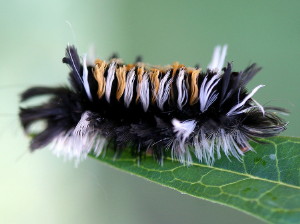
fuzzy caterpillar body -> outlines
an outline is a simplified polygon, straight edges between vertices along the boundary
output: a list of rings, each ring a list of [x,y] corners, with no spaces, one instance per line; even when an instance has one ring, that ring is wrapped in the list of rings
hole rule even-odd
[[[264,107],[254,100],[252,95],[264,85],[259,85],[249,92],[245,89],[246,84],[253,78],[260,69],[254,63],[241,72],[233,72],[231,62],[224,67],[227,46],[215,48],[212,60],[207,69],[195,68],[189,68],[178,63],[163,67],[146,65],[139,61],[134,64],[124,64],[117,58],[113,58],[108,62],[96,58],[94,65],[87,65],[86,56],[81,61],[74,46],[68,46],[63,62],[69,65],[71,71],[69,76],[71,87],[34,87],[27,90],[21,96],[22,101],[42,95],[50,95],[51,99],[42,105],[20,109],[20,119],[25,131],[29,133],[29,127],[38,120],[46,120],[47,127],[33,138],[30,145],[31,151],[50,144],[55,154],[79,161],[85,158],[92,150],[98,157],[107,147],[114,150],[117,157],[130,144],[134,155],[140,158],[146,151],[151,152],[158,161],[162,163],[166,150],[171,150],[172,157],[187,165],[192,162],[191,152],[195,154],[196,158],[210,165],[221,156],[221,150],[227,156],[233,156],[240,160],[244,152],[252,149],[248,141],[263,137],[269,137],[277,135],[286,129],[286,123],[277,116],[275,112],[281,112],[286,110],[275,107]]]

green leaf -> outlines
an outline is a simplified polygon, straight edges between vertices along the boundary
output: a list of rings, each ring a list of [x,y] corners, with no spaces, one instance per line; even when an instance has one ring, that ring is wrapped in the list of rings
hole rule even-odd
[[[124,153],[120,159],[114,160],[112,152],[107,152],[106,156],[97,158],[99,160],[119,169],[142,177],[154,182],[193,196],[221,204],[229,206],[255,216],[263,220],[274,223],[300,223],[300,138],[286,137],[277,137],[267,139],[268,144],[263,144],[251,143],[256,152],[247,152],[243,158],[243,162],[240,162],[233,158],[229,161],[224,155],[212,167],[202,163],[194,162],[192,166],[188,167],[184,166],[178,162],[173,160],[169,157],[165,160],[163,166],[158,165],[152,158],[145,158],[139,166],[135,159],[128,153]]]

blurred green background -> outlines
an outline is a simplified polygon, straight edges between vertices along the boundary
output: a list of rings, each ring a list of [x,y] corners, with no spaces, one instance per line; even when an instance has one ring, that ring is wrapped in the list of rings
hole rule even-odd
[[[64,162],[54,156],[47,150],[38,151],[32,154],[28,151],[28,139],[24,136],[18,121],[18,94],[31,85],[51,85],[66,84],[68,68],[61,62],[67,42],[74,43],[82,55],[92,45],[96,46],[98,58],[108,58],[112,52],[118,52],[126,62],[132,62],[137,54],[142,54],[146,62],[163,65],[178,61],[192,66],[198,62],[205,67],[209,63],[214,45],[227,43],[229,47],[228,61],[233,61],[235,70],[241,70],[254,61],[264,68],[250,84],[249,89],[262,83],[267,85],[254,96],[260,103],[285,107],[291,111],[291,115],[286,118],[290,123],[284,135],[299,136],[300,112],[299,102],[300,28],[300,1],[253,1],[140,1],[136,0],[110,1],[106,0],[66,1],[53,0],[49,1],[30,0],[26,1],[6,1],[0,0],[0,99],[1,105],[0,128],[0,223],[54,223],[58,224],[101,223],[146,223],[224,223],[261,223],[261,221],[227,207],[196,199],[113,169],[91,159],[80,164],[79,168],[75,168],[72,162]],[[72,31],[66,21],[72,23]]]

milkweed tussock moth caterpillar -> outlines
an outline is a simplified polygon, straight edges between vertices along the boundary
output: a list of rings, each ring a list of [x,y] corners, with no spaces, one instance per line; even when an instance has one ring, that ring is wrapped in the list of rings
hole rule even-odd
[[[221,150],[227,157],[232,156],[240,160],[244,153],[252,148],[248,141],[263,137],[268,137],[277,135],[286,129],[286,124],[275,112],[284,112],[284,109],[275,107],[264,107],[253,99],[254,94],[264,85],[259,85],[249,92],[245,88],[246,84],[262,69],[254,63],[241,72],[233,72],[231,62],[224,66],[227,46],[216,46],[211,62],[206,69],[200,68],[191,68],[178,63],[166,66],[150,66],[138,61],[133,64],[125,64],[119,59],[114,57],[107,61],[96,59],[94,65],[87,65],[85,54],[81,61],[75,46],[67,46],[63,63],[67,64],[71,70],[69,75],[70,87],[32,87],[21,94],[21,102],[43,95],[50,95],[51,99],[42,105],[20,109],[20,120],[26,132],[30,134],[29,127],[38,120],[45,120],[47,125],[45,129],[32,138],[30,145],[31,151],[44,147],[49,144],[56,155],[75,160],[79,162],[92,152],[98,157],[106,148],[113,149],[118,156],[129,145],[135,156],[139,158],[147,152],[151,152],[158,161],[162,163],[167,150],[171,151],[172,157],[184,164],[189,165],[192,161],[192,152],[199,161],[212,165],[216,158],[221,158]]]

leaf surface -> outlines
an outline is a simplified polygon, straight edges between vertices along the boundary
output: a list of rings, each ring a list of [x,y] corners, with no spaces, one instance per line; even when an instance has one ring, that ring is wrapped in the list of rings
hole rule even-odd
[[[288,137],[274,137],[266,140],[269,144],[264,144],[252,143],[255,152],[247,152],[243,158],[243,162],[239,162],[234,158],[230,158],[231,161],[224,155],[211,166],[194,161],[192,166],[187,167],[168,157],[165,160],[163,166],[161,166],[151,158],[144,158],[140,164],[128,153],[124,153],[120,159],[114,159],[113,154],[110,149],[104,157],[95,158],[116,168],[147,179],[151,181],[176,190],[189,195],[235,208],[271,223],[300,223],[300,138]]]

